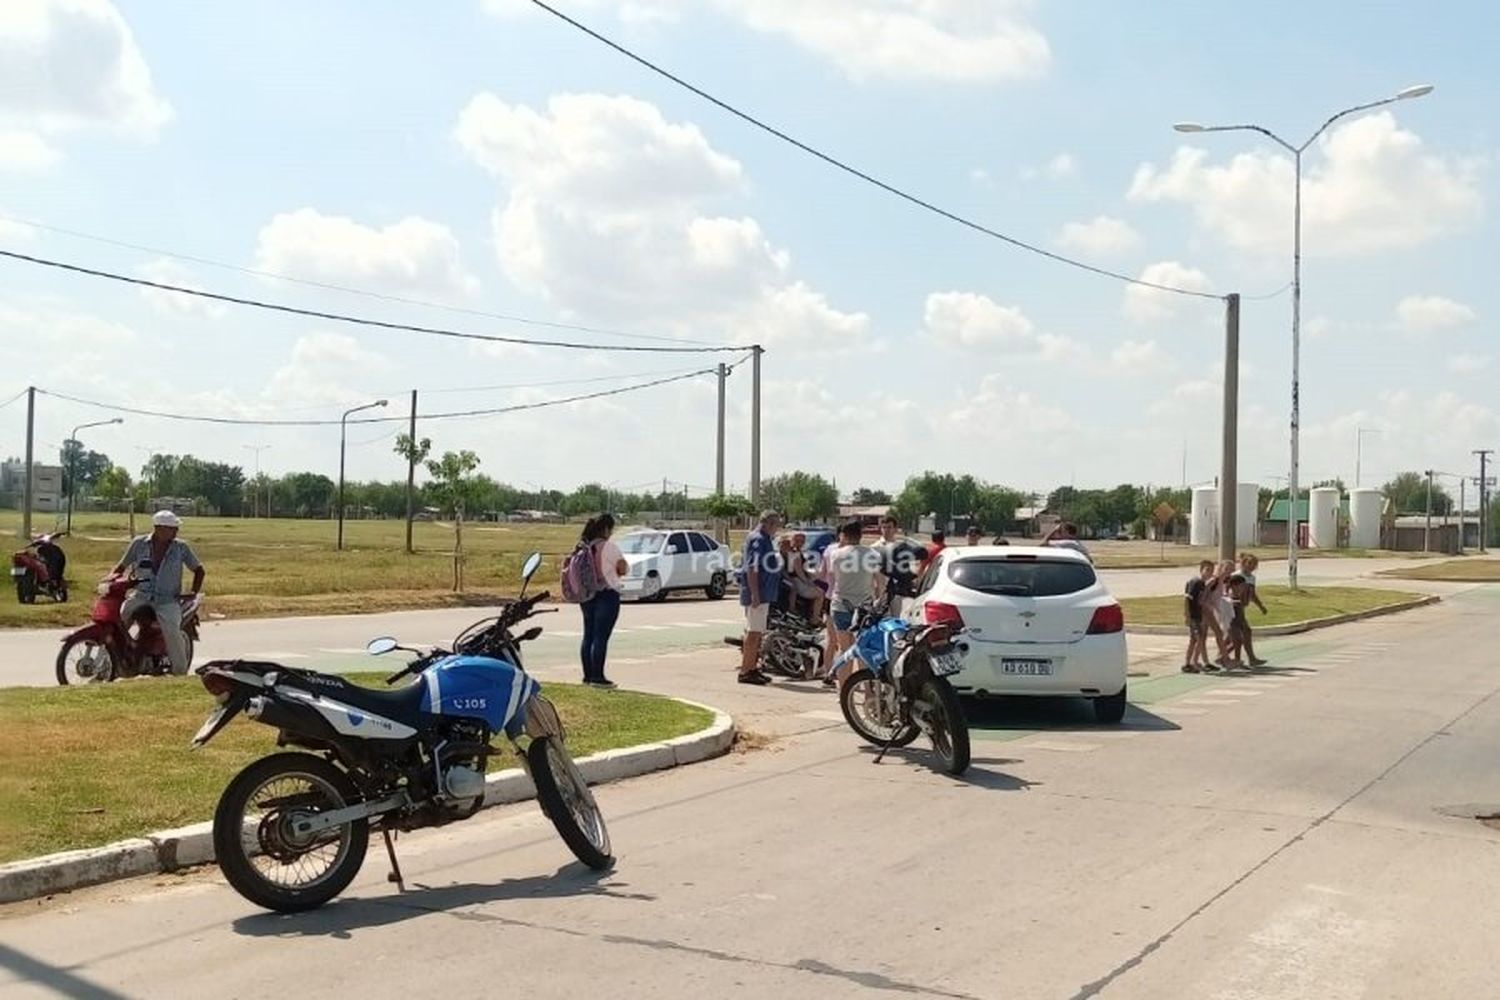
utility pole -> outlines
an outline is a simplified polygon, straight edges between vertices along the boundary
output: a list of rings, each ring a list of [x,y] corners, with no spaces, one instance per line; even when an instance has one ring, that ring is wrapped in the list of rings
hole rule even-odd
[[[1432,510],[1432,494],[1434,470],[1429,469],[1424,472],[1427,478],[1426,507],[1426,518],[1424,534],[1424,553],[1430,553],[1431,549],[1430,543]]]
[[[243,449],[253,451],[255,456],[255,479],[258,483],[261,474],[260,457],[261,452],[269,448],[269,444],[261,444],[257,445],[242,445]],[[259,496],[257,490],[252,486],[252,517],[259,517]]]
[[[27,544],[31,539],[33,490],[34,430],[35,388],[29,386],[27,390],[27,409],[25,455],[24,484],[22,502],[22,545]]]
[[[1481,554],[1485,553],[1488,541],[1489,524],[1487,462],[1488,456],[1493,454],[1493,449],[1477,449],[1473,452],[1479,457],[1480,465],[1480,474],[1478,479],[1479,515],[1479,547]]]
[[[1466,477],[1459,476],[1460,495],[1459,506],[1459,525],[1458,554],[1463,556],[1466,542]]]
[[[761,474],[761,367],[763,348],[758,344],[752,346],[752,388],[750,473],[749,498],[752,504],[758,507],[760,498]]]
[[[1224,371],[1221,468],[1219,496],[1220,516],[1220,560],[1234,560],[1237,543],[1237,511],[1238,493],[1237,448],[1240,314],[1240,294],[1231,293],[1225,296],[1225,367]]]
[[[717,424],[716,447],[716,474],[715,483],[716,491],[720,496],[724,495],[726,466],[726,384],[728,370],[726,364],[720,363],[717,367]]]
[[[413,554],[414,485],[416,436],[417,390],[413,389],[411,393],[409,428],[408,475],[407,479],[406,502],[405,549],[407,554]]]

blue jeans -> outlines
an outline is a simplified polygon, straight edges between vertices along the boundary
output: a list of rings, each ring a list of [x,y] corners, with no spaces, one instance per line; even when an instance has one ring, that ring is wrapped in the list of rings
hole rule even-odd
[[[620,595],[618,591],[607,588],[580,605],[583,617],[583,637],[581,647],[581,658],[584,681],[605,681],[605,664],[609,641],[620,613]]]

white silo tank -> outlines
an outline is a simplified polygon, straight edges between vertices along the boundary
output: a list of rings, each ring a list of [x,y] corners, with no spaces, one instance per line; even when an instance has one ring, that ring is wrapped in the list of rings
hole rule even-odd
[[[1216,524],[1218,516],[1217,489],[1212,486],[1194,487],[1191,494],[1190,543],[1195,546],[1212,546],[1216,544],[1217,537]]]
[[[1238,484],[1236,523],[1236,546],[1247,546],[1255,544],[1259,536],[1259,485],[1255,483],[1242,483]]]
[[[1381,491],[1374,488],[1357,488],[1350,491],[1350,543],[1351,547],[1368,549],[1380,547],[1383,498]]]
[[[1332,549],[1337,547],[1337,531],[1340,496],[1338,489],[1333,487],[1318,487],[1309,491],[1309,548]]]

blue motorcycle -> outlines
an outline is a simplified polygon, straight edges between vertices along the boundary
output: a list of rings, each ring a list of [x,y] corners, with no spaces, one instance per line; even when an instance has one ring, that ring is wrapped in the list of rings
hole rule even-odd
[[[861,608],[855,619],[855,642],[834,660],[834,673],[842,678],[839,703],[845,720],[858,735],[881,749],[873,760],[878,764],[891,748],[909,746],[920,734],[928,736],[946,774],[961,775],[970,764],[971,749],[966,720],[959,699],[947,677],[962,670],[964,647],[956,641],[962,630],[945,623],[919,625],[885,614],[887,604]]]
[[[608,832],[596,801],[565,746],[565,734],[557,711],[522,667],[520,646],[542,634],[539,626],[516,635],[512,629],[536,613],[547,592],[527,598],[524,591],[542,562],[535,552],[524,562],[522,594],[496,616],[476,622],[457,637],[451,650],[420,652],[386,684],[414,675],[415,682],[388,692],[365,688],[338,676],[258,661],[220,660],[204,665],[197,673],[220,704],[191,741],[195,749],[206,744],[239,713],[279,730],[278,745],[298,748],[259,759],[242,770],[223,791],[212,824],[217,862],[227,881],[251,903],[283,913],[316,908],[343,892],[363,865],[372,826],[383,835],[394,882],[404,889],[392,835],[472,818],[484,803],[486,760],[499,751],[490,741],[503,733],[533,780],[540,806],[579,861],[599,871],[613,865]],[[366,647],[375,656],[402,649],[394,638],[380,637]]]

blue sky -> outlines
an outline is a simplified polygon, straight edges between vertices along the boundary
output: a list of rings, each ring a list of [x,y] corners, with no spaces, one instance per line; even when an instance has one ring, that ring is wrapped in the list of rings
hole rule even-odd
[[[809,467],[854,485],[894,486],[926,466],[1024,487],[1179,481],[1211,479],[1217,460],[1221,325],[1216,303],[1160,297],[1026,255],[860,185],[677,89],[521,1],[204,5],[93,0],[12,0],[0,15],[0,215],[261,270],[431,302],[655,335],[766,345],[765,472]],[[1173,121],[1258,122],[1299,140],[1334,111],[1428,81],[1435,93],[1349,122],[1310,150],[1305,164],[1304,478],[1353,477],[1355,427],[1364,426],[1366,482],[1409,467],[1468,471],[1468,451],[1500,440],[1493,284],[1479,262],[1496,260],[1493,40],[1500,16],[1485,3],[1345,5],[1030,3],[1014,0],[631,0],[557,0],[563,9],[721,96],[888,180],[1015,236],[1127,273],[1251,296],[1278,291],[1290,277],[1289,163],[1253,135],[1178,136]],[[346,406],[407,390],[541,383],[698,368],[703,357],[574,354],[473,346],[195,303],[0,261],[0,400],[30,383],[89,398],[192,413],[334,417]],[[520,483],[712,484],[713,384],[705,379],[573,407],[427,426],[437,447],[478,450],[490,475]],[[0,221],[0,247],[317,309],[496,333],[543,334],[486,317],[314,289]],[[1242,472],[1267,483],[1286,472],[1290,301],[1286,294],[1243,307]],[[336,468],[337,429],[210,428],[132,416],[85,439],[135,469],[145,447],[250,462],[243,445],[267,443],[266,469]],[[456,409],[542,400],[617,383],[429,394],[423,408]],[[351,429],[351,475],[399,477],[382,427]],[[731,379],[730,482],[746,481],[748,368]],[[98,411],[44,398],[38,438],[53,445]],[[0,452],[20,451],[22,407],[0,409]]]

